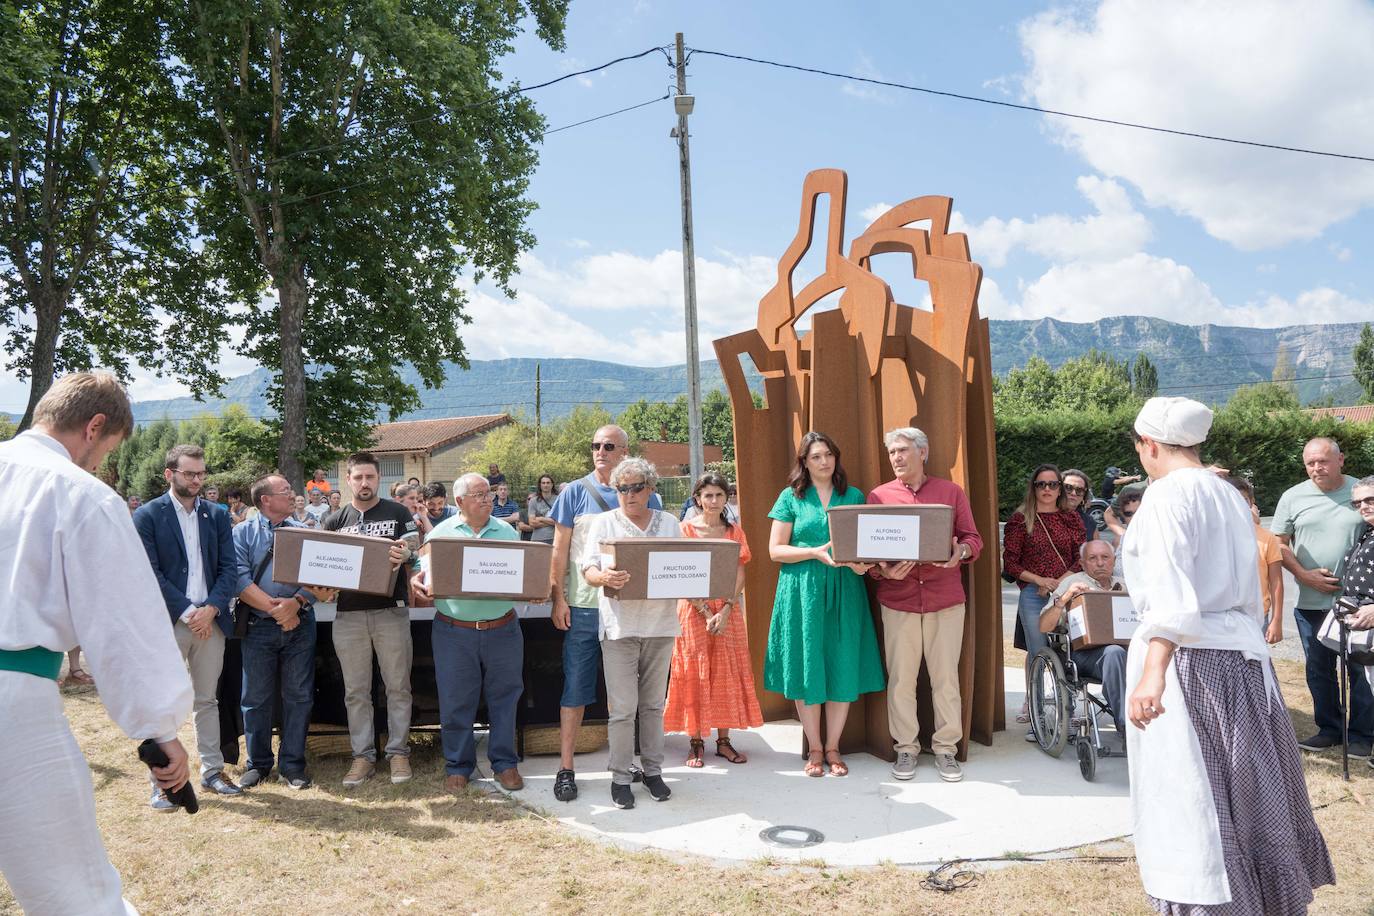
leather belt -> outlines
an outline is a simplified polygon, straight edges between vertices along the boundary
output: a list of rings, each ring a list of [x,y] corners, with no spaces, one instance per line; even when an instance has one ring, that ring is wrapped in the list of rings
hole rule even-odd
[[[477,621],[466,621],[456,619],[436,611],[435,618],[455,627],[482,631],[502,627],[517,617],[514,607],[506,613],[497,619]]]

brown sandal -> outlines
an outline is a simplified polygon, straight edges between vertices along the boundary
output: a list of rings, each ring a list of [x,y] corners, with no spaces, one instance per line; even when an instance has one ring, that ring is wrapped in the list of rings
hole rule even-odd
[[[693,768],[700,768],[704,766],[704,740],[700,738],[690,738],[689,742],[690,746],[690,751],[689,756],[686,761],[686,766]]]
[[[804,772],[807,777],[822,777],[824,774],[824,767],[822,761],[822,752],[817,749],[812,749],[807,756],[807,762],[804,767]]]
[[[824,752],[824,758],[829,767],[830,775],[840,777],[847,776],[849,772],[847,765],[843,762],[840,753],[837,749],[831,749]],[[831,755],[834,755],[834,760],[831,759]]]
[[[743,764],[747,762],[747,756],[734,749],[729,737],[721,737],[716,739],[716,750],[715,755],[725,759],[732,764]]]

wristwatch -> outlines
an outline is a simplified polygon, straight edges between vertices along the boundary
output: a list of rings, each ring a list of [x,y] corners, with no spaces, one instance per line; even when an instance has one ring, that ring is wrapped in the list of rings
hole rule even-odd
[[[971,546],[964,542],[960,542],[960,561],[971,558],[972,554]]]

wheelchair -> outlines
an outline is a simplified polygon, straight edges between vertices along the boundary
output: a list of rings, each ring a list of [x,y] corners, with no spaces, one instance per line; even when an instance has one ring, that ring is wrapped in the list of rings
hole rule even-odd
[[[1098,758],[1125,756],[1103,744],[1098,722],[1099,715],[1111,716],[1111,711],[1105,699],[1090,691],[1089,686],[1101,686],[1100,680],[1080,675],[1073,659],[1069,636],[1061,627],[1045,634],[1049,644],[1032,656],[1027,671],[1027,695],[1033,734],[1040,749],[1052,757],[1059,758],[1071,741],[1075,746],[1081,774],[1087,782],[1095,779]]]

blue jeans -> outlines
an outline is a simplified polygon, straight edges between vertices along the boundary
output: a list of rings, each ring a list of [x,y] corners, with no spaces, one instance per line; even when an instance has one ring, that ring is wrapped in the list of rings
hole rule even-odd
[[[1028,671],[1030,660],[1038,650],[1047,646],[1047,636],[1040,631],[1039,618],[1050,598],[1040,595],[1037,586],[1030,584],[1021,588],[1018,598],[1017,612],[1023,631],[1026,647]]]
[[[269,774],[273,766],[272,738],[275,702],[280,691],[282,714],[279,760],[280,772],[290,776],[304,775],[306,738],[313,701],[315,669],[316,624],[313,610],[303,610],[298,627],[285,632],[275,620],[254,614],[242,642],[243,687],[241,701],[247,750],[247,766]]]
[[[599,634],[599,611],[597,607],[587,608],[570,607],[570,626],[564,635],[562,658],[563,662],[564,686],[559,706],[566,708],[578,708],[594,704],[597,700],[597,681],[601,671],[602,655]]]
[[[1090,677],[1101,681],[1105,698],[1112,711],[1116,729],[1124,742],[1126,734],[1124,720],[1125,706],[1126,649],[1116,645],[1107,645],[1071,651],[1071,657],[1078,670],[1080,677]]]
[[[1329,611],[1295,609],[1294,614],[1300,640],[1306,659],[1306,679],[1314,706],[1314,717],[1319,733],[1339,741],[1342,731],[1342,711],[1337,674],[1338,653],[1321,644],[1316,636]],[[1349,736],[1351,743],[1374,744],[1374,698],[1362,665],[1350,665],[1350,707]]]
[[[488,755],[494,774],[515,767],[518,761],[515,738],[517,705],[523,690],[523,635],[517,618],[495,628],[481,630],[457,627],[435,617],[432,633],[433,656],[440,709],[441,739],[447,775],[471,776],[476,764],[476,746],[473,727],[481,696],[485,693],[489,724]]]

